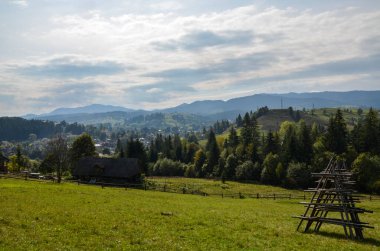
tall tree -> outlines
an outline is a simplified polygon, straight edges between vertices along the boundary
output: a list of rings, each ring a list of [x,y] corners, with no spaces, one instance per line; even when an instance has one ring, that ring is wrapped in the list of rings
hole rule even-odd
[[[329,124],[327,132],[325,136],[325,143],[328,150],[335,153],[340,154],[346,152],[347,148],[347,131],[346,124],[344,120],[343,115],[340,109],[338,109],[335,115],[335,117],[331,117],[329,121]]]
[[[174,152],[174,156],[175,160],[182,161],[182,143],[180,138],[178,134],[175,134],[173,142]]]
[[[208,139],[206,145],[207,165],[207,171],[206,169],[207,174],[211,174],[213,172],[214,168],[218,163],[219,158],[220,156],[220,152],[213,129],[210,128],[210,131],[208,135]]]
[[[138,162],[142,172],[146,174],[147,174],[148,170],[147,169],[147,158],[144,145],[137,139],[135,139],[131,137],[127,142],[126,157],[129,158],[137,158],[138,160]]]
[[[96,149],[93,141],[92,138],[89,134],[85,133],[76,138],[70,150],[70,152],[72,164],[74,164],[80,159],[84,157],[97,156]],[[122,148],[121,147],[120,152],[122,152]]]
[[[68,145],[66,139],[60,134],[48,142],[47,148],[47,152],[46,156],[51,158],[51,156],[55,156],[51,159],[55,159],[54,168],[55,170],[57,175],[57,179],[58,183],[61,183],[62,175],[64,171],[68,169],[70,156],[69,153]]]
[[[206,156],[203,151],[204,150],[200,149],[195,153],[194,160],[194,169],[197,177],[202,177],[204,176],[202,168],[206,161]]]
[[[278,147],[278,142],[276,142],[275,134],[274,136],[271,130],[270,130],[266,136],[264,141],[263,152],[264,156],[265,156],[270,153],[270,152],[274,154],[278,153],[279,145]]]
[[[228,138],[228,142],[230,147],[235,148],[236,148],[239,143],[239,139],[236,131],[234,127],[232,126],[231,125],[230,132]]]
[[[241,130],[241,136],[243,145],[246,146],[251,143],[252,143],[252,134],[251,119],[249,113],[246,113],[244,117],[243,123],[243,127]]]
[[[297,146],[296,129],[295,123],[289,123],[283,122],[285,123],[282,123],[280,131],[282,130],[283,138],[281,150],[281,156],[283,164],[286,166],[293,160],[296,161],[298,156],[297,152],[298,148]]]
[[[236,124],[238,128],[242,126],[243,124],[243,120],[240,114],[239,114],[237,118],[236,119]]]
[[[304,120],[303,119],[299,121],[298,138],[298,161],[303,162],[304,162],[310,165],[313,154],[312,141],[311,137],[310,130],[307,126]]]
[[[378,116],[378,112],[377,112],[371,108],[370,109],[364,120],[362,136],[361,142],[363,142],[363,151],[366,152],[370,152],[374,154],[380,154],[380,124]]]

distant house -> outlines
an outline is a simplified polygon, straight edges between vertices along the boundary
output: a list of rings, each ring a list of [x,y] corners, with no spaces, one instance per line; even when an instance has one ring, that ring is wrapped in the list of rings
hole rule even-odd
[[[136,182],[140,180],[141,170],[138,163],[138,159],[132,158],[120,158],[116,159],[108,158],[85,157],[78,161],[77,165],[73,171],[73,175],[75,178],[88,181],[93,180],[104,182],[113,182],[117,183],[126,182]]]
[[[8,173],[8,169],[7,168],[6,163],[9,162],[9,159],[1,154],[0,155],[0,173]]]

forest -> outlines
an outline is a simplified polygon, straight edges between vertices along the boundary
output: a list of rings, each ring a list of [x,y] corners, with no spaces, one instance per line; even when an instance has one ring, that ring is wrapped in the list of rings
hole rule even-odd
[[[290,106],[286,111],[291,119],[283,121],[276,130],[265,129],[257,121],[271,111],[265,106],[254,112],[247,112],[242,117],[239,113],[235,121],[217,121],[211,126],[200,131],[191,131],[173,134],[170,130],[164,132],[145,130],[124,131],[104,125],[94,126],[74,124],[33,121],[27,122],[40,128],[38,137],[65,133],[79,134],[86,132],[82,137],[72,136],[66,140],[69,149],[65,150],[71,155],[69,163],[64,167],[63,174],[68,177],[76,159],[89,155],[93,156],[100,154],[104,157],[118,158],[123,157],[138,158],[143,172],[146,176],[179,176],[251,182],[281,186],[288,188],[305,188],[312,184],[311,173],[323,170],[333,155],[337,155],[344,160],[348,168],[353,172],[360,191],[380,194],[380,123],[378,111],[370,109],[365,112],[361,109],[355,111],[361,115],[358,120],[347,122],[341,109],[336,109],[325,125],[304,120],[306,112],[294,111]],[[10,156],[12,169],[19,170],[24,166],[36,171],[45,172],[52,172],[55,161],[54,156],[47,151],[50,141],[46,140],[31,160],[26,156],[20,146],[16,147],[14,155]],[[108,140],[115,141],[114,149],[105,148],[101,151],[94,148],[94,141]],[[12,122],[7,124],[8,128],[14,127],[23,132],[21,137],[26,137],[28,130],[24,131],[17,123],[27,125],[24,120],[7,119]],[[29,142],[23,146],[29,148],[33,144]],[[82,144],[83,137],[87,143]],[[2,133],[3,137],[10,136]],[[69,147],[77,145],[82,147]]]
[[[327,126],[322,126],[315,124],[307,125],[298,112],[294,112],[298,122],[284,121],[278,131],[262,131],[256,119],[264,113],[267,109],[260,109],[256,112],[246,113],[243,117],[239,115],[235,124],[217,123],[204,132],[206,140],[199,141],[195,134],[190,134],[185,138],[181,138],[178,134],[172,135],[166,135],[159,134],[151,140],[146,152],[137,149],[143,149],[138,140],[130,138],[123,141],[119,139],[115,153],[121,156],[138,157],[143,164],[146,175],[165,176],[179,176],[260,182],[264,184],[276,185],[293,188],[307,188],[311,183],[311,173],[323,170],[332,156],[337,155],[345,160],[347,167],[352,170],[360,191],[380,193],[380,123],[377,111],[370,109],[366,115],[355,124],[353,128],[349,129],[340,109],[330,118]],[[223,136],[216,135],[215,131],[223,125],[228,125],[227,134]],[[292,109],[288,110],[293,113]]]

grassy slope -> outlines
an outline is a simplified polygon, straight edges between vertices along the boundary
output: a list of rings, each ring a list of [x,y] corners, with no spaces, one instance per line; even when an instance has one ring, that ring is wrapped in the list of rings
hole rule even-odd
[[[365,231],[366,241],[358,242],[347,240],[342,236],[343,229],[332,226],[323,226],[321,234],[304,234],[295,231],[298,221],[289,216],[302,213],[304,209],[294,201],[281,201],[246,199],[226,199],[136,190],[127,190],[115,188],[100,189],[100,187],[69,184],[51,184],[0,179],[0,203],[1,207],[0,222],[0,250],[71,250],[80,249],[103,250],[111,249],[140,250],[255,250],[269,249],[292,250],[308,249],[335,250],[374,250],[380,246],[380,217],[376,214],[363,215],[362,219],[371,223],[377,229]],[[380,202],[364,202],[363,207],[380,212]],[[160,212],[172,212],[174,216],[163,216]]]
[[[243,195],[246,194],[256,194],[258,193],[262,195],[275,193],[278,194],[290,194],[299,196],[303,196],[304,193],[303,190],[291,190],[279,187],[266,185],[249,183],[245,183],[230,181],[226,181],[224,184],[220,181],[209,179],[186,178],[180,177],[155,177],[148,179],[162,185],[165,184],[169,188],[178,188],[179,191],[183,187],[187,187],[194,190],[198,190],[205,193],[213,195],[214,194],[238,194],[240,191]]]

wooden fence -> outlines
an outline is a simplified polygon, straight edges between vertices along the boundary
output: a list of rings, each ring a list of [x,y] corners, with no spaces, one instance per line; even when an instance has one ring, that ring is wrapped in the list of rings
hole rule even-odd
[[[310,195],[306,193],[302,194],[290,193],[247,193],[239,192],[235,193],[231,192],[226,192],[216,193],[205,192],[201,190],[202,186],[195,184],[187,184],[184,187],[183,184],[175,186],[171,183],[161,183],[149,181],[142,184],[128,183],[124,183],[90,182],[86,182],[78,180],[65,180],[62,182],[73,183],[79,185],[95,185],[103,188],[111,187],[115,187],[127,189],[135,189],[175,193],[196,195],[205,196],[215,196],[223,198],[235,198],[242,199],[246,198],[255,199],[287,200],[310,200]],[[22,174],[0,174],[0,178],[7,178],[25,180],[39,182],[56,182],[53,180],[43,180],[39,179],[31,178],[26,175]],[[376,195],[361,195],[361,200],[376,201],[380,201],[380,196]]]

